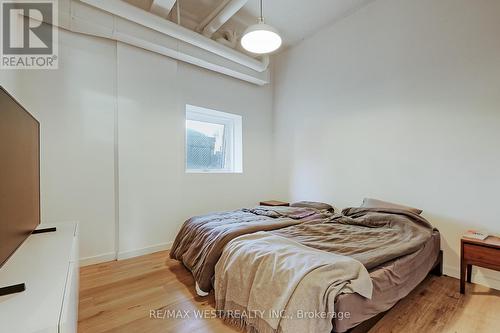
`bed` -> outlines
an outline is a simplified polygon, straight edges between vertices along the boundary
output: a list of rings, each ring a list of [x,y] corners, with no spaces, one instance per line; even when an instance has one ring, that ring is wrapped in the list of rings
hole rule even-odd
[[[362,297],[357,294],[342,294],[337,297],[335,306],[338,312],[352,314],[349,318],[344,317],[340,319],[338,318],[333,321],[333,332],[337,333],[346,332],[366,332],[389,310],[400,300],[405,297],[422,282],[430,272],[439,276],[442,274],[442,251],[440,251],[440,235],[437,230],[433,230],[432,236],[424,245],[421,249],[411,254],[390,261],[370,270],[370,276],[373,282],[373,292],[372,299],[367,299]]]
[[[288,207],[273,207],[259,206],[252,208],[193,217],[185,221],[176,237],[170,252],[170,258],[181,261],[188,270],[193,274],[196,284],[196,291],[199,296],[206,296],[212,290],[215,267],[226,244],[239,236],[256,232],[277,230],[309,221],[321,221],[331,218],[334,214],[334,207],[325,204],[315,205],[305,202]]]
[[[389,309],[418,285],[430,271],[440,264],[440,234],[417,212],[399,208],[349,208],[338,214],[328,211],[309,208],[292,209],[256,207],[256,209],[233,212],[226,216],[208,216],[193,222],[188,220],[177,237],[171,257],[182,261],[187,268],[191,270],[202,290],[207,291],[215,284],[216,307],[222,318],[232,324],[262,333],[269,332],[321,331],[330,332],[363,331],[375,323],[375,319]],[[270,317],[254,318],[248,315],[249,309],[259,314],[261,309],[282,310],[284,314],[303,309],[330,309],[329,314],[349,313],[349,316],[338,316],[309,320],[284,317],[274,318]]]

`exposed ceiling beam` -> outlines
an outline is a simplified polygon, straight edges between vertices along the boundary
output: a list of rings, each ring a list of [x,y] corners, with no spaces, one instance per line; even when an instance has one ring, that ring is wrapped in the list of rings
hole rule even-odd
[[[248,0],[224,0],[201,22],[197,28],[198,31],[203,33],[205,36],[210,37],[225,23],[232,17],[246,4]]]
[[[75,32],[107,38],[148,50],[188,63],[259,85],[264,85],[270,83],[269,57],[259,60],[226,46],[195,32],[121,0],[69,0],[71,6],[62,7],[59,14],[63,18],[59,22],[63,28]]]
[[[210,37],[225,23],[232,17],[246,4],[248,0],[230,0],[226,5],[203,29],[203,33],[205,36]]]
[[[201,23],[197,26],[196,30],[201,33],[206,26],[217,16],[220,12],[231,0],[224,0],[219,3],[219,4]]]
[[[153,14],[166,18],[167,18],[171,10],[176,2],[176,0],[153,0],[150,10]]]

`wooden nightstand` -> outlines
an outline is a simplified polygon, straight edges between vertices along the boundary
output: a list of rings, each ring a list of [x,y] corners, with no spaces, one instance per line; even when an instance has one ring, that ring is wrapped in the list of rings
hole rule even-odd
[[[467,282],[471,283],[472,267],[474,265],[495,270],[500,271],[500,238],[498,237],[490,236],[484,240],[478,240],[462,237],[461,242],[461,257],[460,280],[460,293],[465,294],[465,285],[466,273],[467,275]]]
[[[278,201],[274,200],[269,200],[271,201],[264,201],[260,202],[260,205],[263,206],[275,206],[273,207],[280,206],[289,206],[291,205],[287,202]]]

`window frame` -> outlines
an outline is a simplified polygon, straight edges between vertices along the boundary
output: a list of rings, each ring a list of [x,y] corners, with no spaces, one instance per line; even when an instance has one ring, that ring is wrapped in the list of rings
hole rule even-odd
[[[242,116],[187,104],[186,103],[185,122],[185,172],[191,174],[224,173],[243,173],[242,160]],[[224,142],[225,150],[224,154],[225,160],[224,164],[226,168],[220,169],[189,169],[187,163],[187,154],[188,150],[187,139],[187,120],[224,125]]]

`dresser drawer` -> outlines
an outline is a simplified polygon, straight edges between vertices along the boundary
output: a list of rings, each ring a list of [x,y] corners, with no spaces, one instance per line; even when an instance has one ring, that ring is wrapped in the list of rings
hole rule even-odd
[[[500,267],[500,250],[498,249],[482,246],[470,244],[464,244],[464,251],[463,253],[465,260],[472,262],[489,266],[493,266]]]

